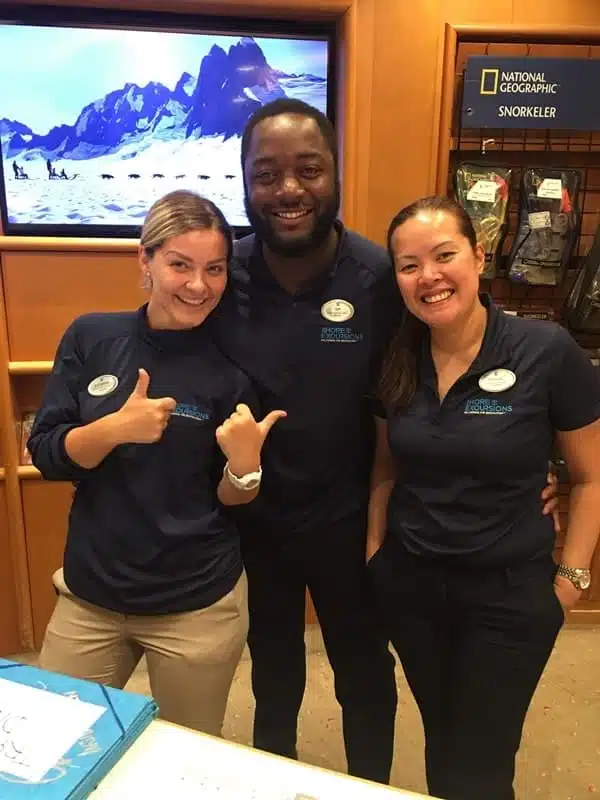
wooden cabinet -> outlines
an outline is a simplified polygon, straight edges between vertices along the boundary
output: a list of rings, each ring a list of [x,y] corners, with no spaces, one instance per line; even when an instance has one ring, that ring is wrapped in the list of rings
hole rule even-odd
[[[34,643],[36,650],[41,646],[48,621],[54,608],[56,598],[51,579],[53,574],[62,564],[68,517],[73,491],[73,484],[49,482],[34,476],[22,480],[22,494],[27,556],[29,568]]]
[[[12,555],[9,534],[6,501],[6,491],[2,469],[0,484],[0,654],[18,653],[21,648],[18,621],[18,613]]]

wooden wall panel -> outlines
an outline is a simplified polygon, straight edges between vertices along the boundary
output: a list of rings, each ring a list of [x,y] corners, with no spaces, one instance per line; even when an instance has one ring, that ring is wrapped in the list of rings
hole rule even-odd
[[[366,227],[368,204],[368,187],[370,163],[370,140],[373,110],[370,100],[373,77],[374,54],[373,49],[374,23],[374,0],[364,0],[354,4],[344,16],[339,27],[338,56],[338,76],[341,90],[337,110],[337,120],[344,121],[337,128],[341,146],[340,172],[341,176],[341,215],[346,225],[363,231]]]
[[[442,0],[439,4],[439,16],[442,23],[449,22],[454,23],[459,20],[461,24],[476,25],[483,25],[492,23],[500,25],[509,24],[513,21],[513,12],[514,0],[491,0],[484,2],[478,2],[478,0]],[[546,8],[546,17],[550,16],[548,8]]]
[[[21,648],[18,621],[18,615],[14,577],[12,566],[13,562],[10,550],[6,502],[6,490],[3,480],[0,484],[0,657],[20,652]]]
[[[360,158],[369,158],[370,164],[367,198],[362,198],[369,208],[365,223],[367,235],[383,244],[389,220],[402,205],[426,191],[432,138],[437,65],[436,58],[440,29],[438,24],[439,0],[408,3],[391,0],[378,0],[375,4],[374,58],[371,99],[373,122],[370,134],[370,153],[361,153]]]
[[[600,18],[600,3],[596,0],[568,0],[564,2],[541,3],[537,0],[519,0],[514,2],[514,14],[512,22],[523,25],[598,25]]]
[[[66,328],[78,315],[92,311],[115,311],[135,308],[144,301],[144,295],[140,287],[141,279],[135,255],[119,253],[108,254],[77,252],[17,252],[4,252],[2,256],[10,357],[11,361],[53,360],[57,343]]]
[[[528,50],[528,55],[538,57],[565,58],[589,58],[591,50],[590,45],[566,44],[562,45],[552,44],[548,44],[530,43]]]
[[[51,579],[53,572],[62,565],[64,547],[66,536],[68,514],[72,499],[73,487],[70,483],[46,482],[42,480],[23,480],[22,488],[27,550],[30,574],[30,585],[35,646],[38,650],[43,640],[45,629],[54,607],[56,598]]]

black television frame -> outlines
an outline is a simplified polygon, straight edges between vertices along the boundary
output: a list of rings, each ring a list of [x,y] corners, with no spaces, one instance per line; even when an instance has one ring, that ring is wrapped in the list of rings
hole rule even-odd
[[[336,122],[337,80],[337,25],[335,20],[301,21],[286,19],[275,20],[241,16],[222,16],[182,13],[171,11],[150,11],[52,6],[25,6],[9,4],[0,6],[0,23],[53,27],[113,28],[186,33],[269,36],[326,40],[328,45],[327,104],[326,114],[335,127]],[[142,225],[120,225],[17,223],[9,222],[2,154],[0,144],[0,219],[3,236],[75,238],[139,239]],[[234,235],[238,238],[250,232],[250,227],[233,225]]]

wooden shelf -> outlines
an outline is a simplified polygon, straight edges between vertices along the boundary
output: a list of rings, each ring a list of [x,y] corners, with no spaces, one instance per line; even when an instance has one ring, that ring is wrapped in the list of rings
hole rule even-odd
[[[9,364],[9,373],[13,375],[28,375],[49,374],[53,366],[53,361],[11,361]]]
[[[36,251],[65,252],[114,252],[137,253],[138,240],[131,239],[48,237],[6,236],[0,235],[0,251],[23,251],[27,252]]]
[[[41,479],[41,474],[39,470],[35,467],[31,465],[19,465],[17,472],[19,478],[24,479]]]

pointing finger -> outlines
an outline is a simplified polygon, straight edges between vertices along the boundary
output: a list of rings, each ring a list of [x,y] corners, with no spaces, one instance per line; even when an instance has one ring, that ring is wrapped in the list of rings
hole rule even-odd
[[[285,418],[287,416],[287,412],[280,410],[275,410],[268,413],[260,423],[257,424],[262,433],[263,437],[265,437],[278,420]]]

